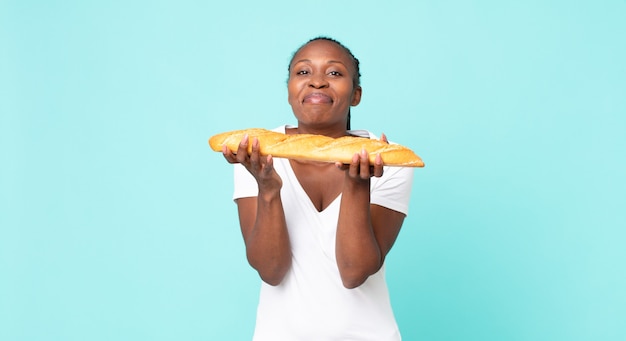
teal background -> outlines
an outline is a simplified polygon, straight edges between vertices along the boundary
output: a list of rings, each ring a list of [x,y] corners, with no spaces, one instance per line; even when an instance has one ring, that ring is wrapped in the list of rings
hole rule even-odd
[[[405,340],[626,340],[626,322],[626,3],[622,1],[273,1],[0,1],[0,340],[249,340],[253,329],[259,279],[246,262],[232,194],[231,167],[207,147],[207,139],[217,132],[250,127],[273,127],[294,121],[286,99],[286,68],[291,54],[300,44],[317,35],[329,35],[345,43],[362,62],[363,102],[353,110],[353,127],[367,129],[413,148],[426,162],[426,169],[417,169],[409,215],[387,262],[387,275],[396,316]]]

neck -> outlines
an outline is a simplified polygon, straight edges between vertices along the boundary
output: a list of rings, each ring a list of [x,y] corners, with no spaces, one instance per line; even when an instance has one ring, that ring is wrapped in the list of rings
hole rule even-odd
[[[326,128],[328,129],[321,128],[317,129],[300,125],[294,129],[294,133],[299,134],[311,134],[322,135],[330,137],[336,138],[348,135],[347,131],[344,126],[342,129],[336,129]]]
[[[345,121],[339,124],[321,125],[309,125],[299,121],[297,128],[293,129],[293,133],[300,134],[311,134],[322,135],[330,137],[336,138],[348,135]]]

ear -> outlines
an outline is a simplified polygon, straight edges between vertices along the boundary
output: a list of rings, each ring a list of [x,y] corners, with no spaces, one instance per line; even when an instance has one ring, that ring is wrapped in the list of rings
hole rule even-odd
[[[354,89],[351,104],[351,106],[356,106],[360,103],[362,92],[362,88],[359,86],[358,86]]]

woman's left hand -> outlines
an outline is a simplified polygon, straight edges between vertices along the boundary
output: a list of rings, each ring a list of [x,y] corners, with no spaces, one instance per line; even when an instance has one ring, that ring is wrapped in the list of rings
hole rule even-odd
[[[364,149],[359,153],[354,153],[351,164],[336,163],[338,168],[345,171],[348,177],[353,179],[368,180],[373,176],[376,177],[381,177],[383,174],[383,161],[381,156],[377,153],[373,166],[369,160],[369,153]],[[387,137],[382,133],[380,140],[386,143],[388,143]]]

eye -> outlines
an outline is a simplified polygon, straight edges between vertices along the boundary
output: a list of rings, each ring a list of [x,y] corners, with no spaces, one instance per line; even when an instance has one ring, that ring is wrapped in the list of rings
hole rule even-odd
[[[340,72],[336,71],[331,71],[330,70],[329,75],[333,76],[337,76],[338,77],[343,75]]]
[[[310,73],[306,70],[299,70],[301,71],[297,71],[296,74],[297,75],[306,75]]]

